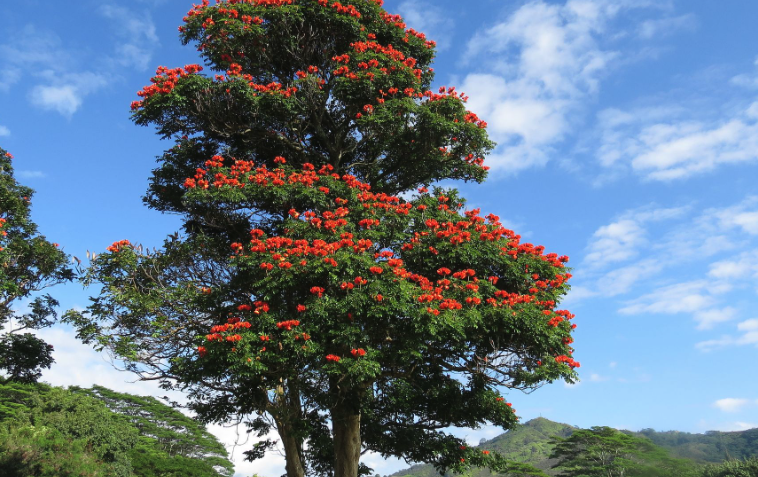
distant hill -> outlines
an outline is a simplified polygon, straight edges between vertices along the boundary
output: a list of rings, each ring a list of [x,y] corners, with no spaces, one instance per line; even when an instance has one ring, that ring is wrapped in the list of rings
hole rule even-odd
[[[556,473],[550,470],[555,461],[548,458],[553,446],[548,443],[552,436],[567,437],[577,428],[570,425],[554,422],[544,418],[536,418],[490,440],[481,443],[478,447],[488,450],[498,452],[512,460],[531,464],[541,469],[550,475],[556,475]],[[408,469],[392,474],[393,477],[439,477],[439,473],[430,465],[415,465]],[[489,477],[493,475],[489,470],[481,469],[466,474],[467,477]]]
[[[669,450],[673,457],[685,458],[699,462],[719,463],[728,459],[742,460],[754,456],[758,456],[758,427],[750,430],[731,432],[708,431],[704,434],[696,434],[676,431],[658,432],[651,429],[645,429],[637,433],[632,434],[649,438],[653,443]]]
[[[736,432],[709,431],[704,434],[696,434],[676,431],[658,432],[651,429],[646,429],[639,432],[623,431],[636,436],[647,437],[655,444],[667,450],[671,457],[686,459],[699,463],[720,463],[728,459],[746,459],[753,456],[758,456],[758,428],[749,430]],[[498,452],[515,461],[528,463],[543,470],[549,475],[558,475],[551,468],[556,462],[548,458],[553,448],[549,443],[552,436],[567,437],[577,428],[567,424],[557,423],[544,418],[538,418],[530,421],[479,445],[480,448]],[[391,477],[440,477],[439,473],[430,465],[414,465],[408,469],[397,472]],[[464,477],[492,477],[490,470],[478,469],[466,473]]]

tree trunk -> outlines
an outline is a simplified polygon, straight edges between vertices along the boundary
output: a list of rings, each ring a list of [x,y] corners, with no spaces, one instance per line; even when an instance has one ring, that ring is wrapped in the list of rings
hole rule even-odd
[[[334,477],[357,477],[359,466],[361,448],[360,425],[360,413],[351,402],[342,402],[332,408],[331,413],[335,459],[334,470]]]
[[[285,468],[287,477],[305,477],[305,467],[303,462],[302,439],[298,434],[293,424],[297,423],[301,417],[301,410],[299,396],[296,388],[293,383],[288,382],[285,390],[284,382],[277,387],[276,412],[273,413],[276,424],[277,430],[284,448],[285,458]]]
[[[277,429],[284,449],[285,457],[285,468],[287,477],[305,477],[305,471],[302,459],[301,445],[293,433],[290,426],[277,420]]]

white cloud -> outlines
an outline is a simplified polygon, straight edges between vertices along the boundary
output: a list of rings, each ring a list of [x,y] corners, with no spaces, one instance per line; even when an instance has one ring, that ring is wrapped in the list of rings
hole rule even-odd
[[[139,13],[119,5],[105,4],[98,8],[99,13],[106,18],[112,20],[117,34],[121,42],[115,46],[116,54],[115,61],[122,66],[131,66],[143,70],[148,68],[154,49],[159,43],[155,25],[150,16],[147,12]]]
[[[737,310],[731,307],[717,308],[718,296],[731,290],[732,286],[724,282],[704,280],[696,280],[662,287],[629,302],[618,311],[622,314],[640,314],[645,313],[670,314],[691,313],[698,324],[697,329],[711,329],[715,324],[733,319],[737,315]]]
[[[725,412],[737,412],[750,403],[749,399],[737,398],[725,398],[717,400],[712,405]]]
[[[703,330],[713,328],[716,324],[732,320],[737,316],[738,312],[734,307],[728,307],[721,308],[715,308],[707,309],[695,312],[693,316],[698,323],[697,329]]]
[[[751,74],[742,74],[732,77],[731,81],[733,84],[749,88],[758,88],[758,57],[755,58],[754,64],[756,67],[756,71]]]
[[[745,233],[758,236],[758,196],[748,196],[742,201],[734,206],[719,208],[711,208],[706,210],[703,214],[701,220],[712,225],[715,230],[729,231],[736,229]]]
[[[10,136],[10,130],[5,126],[0,125],[0,137],[3,137]]]
[[[638,255],[640,248],[647,244],[647,230],[642,226],[649,222],[667,221],[681,217],[688,210],[686,207],[662,208],[647,207],[628,211],[621,215],[619,219],[607,225],[601,226],[593,235],[593,239],[587,247],[588,252],[584,259],[584,263],[593,268],[597,268],[611,263],[625,261]],[[647,263],[636,267],[649,268],[656,265]]]
[[[107,77],[101,74],[87,72],[58,75],[51,71],[45,71],[43,76],[50,79],[50,84],[41,84],[34,87],[29,94],[29,98],[32,104],[44,110],[55,111],[66,117],[70,117],[82,106],[83,98],[107,85]]]
[[[35,178],[42,178],[46,176],[42,171],[37,171],[21,170],[16,172],[16,175],[20,178],[30,179]]]
[[[597,280],[596,287],[603,296],[615,296],[629,292],[635,285],[650,278],[659,273],[663,269],[665,265],[662,261],[652,258],[648,258],[633,264],[622,267],[609,271]]]
[[[588,379],[592,382],[603,382],[608,380],[609,378],[598,374],[596,373],[592,373]]]
[[[446,10],[438,6],[435,2],[420,0],[405,0],[397,7],[399,12],[408,26],[426,34],[428,40],[433,40],[437,42],[438,50],[443,50],[449,47],[454,33],[454,23]]]
[[[684,110],[680,107],[663,105],[653,108],[640,108],[627,111],[616,109],[606,109],[597,114],[597,122],[600,132],[600,143],[595,154],[600,165],[610,170],[630,170],[649,180],[664,181],[684,179],[694,175],[706,173],[724,165],[758,161],[758,107],[754,103],[735,112],[726,113],[711,119],[714,115],[712,110],[701,113]]]
[[[35,106],[47,111],[54,111],[69,118],[82,106],[83,98],[107,85],[108,73],[97,73],[77,68],[78,61],[62,44],[60,40],[55,34],[40,30],[30,24],[13,35],[8,35],[8,42],[0,45],[0,60],[3,64],[4,73],[0,74],[0,90],[8,91],[23,75],[29,78],[30,89],[27,94],[30,102]]]
[[[491,71],[470,74],[463,81],[461,89],[470,95],[470,108],[489,123],[489,133],[500,146],[487,160],[490,167],[511,172],[547,163],[553,148],[570,132],[577,121],[568,119],[581,111],[584,101],[598,91],[601,79],[620,56],[619,52],[601,48],[600,44],[609,44],[605,36],[606,25],[623,9],[649,6],[647,2],[613,2],[601,0],[570,0],[561,5],[535,1],[525,4],[503,21],[476,35],[469,42],[466,57],[468,63],[481,60]]]
[[[46,86],[40,85],[31,90],[30,99],[33,104],[45,110],[53,110],[65,116],[70,117],[81,105],[82,101],[75,87],[71,85],[57,86]]]
[[[702,351],[706,352],[730,346],[735,346],[754,345],[758,347],[758,317],[740,322],[737,326],[737,330],[743,334],[736,337],[729,335],[723,335],[721,338],[703,341],[696,344],[696,348]]]
[[[735,259],[730,259],[717,262],[711,264],[708,276],[719,279],[742,280],[758,276],[758,250],[750,252],[744,252]]]
[[[697,18],[692,14],[685,14],[681,16],[647,20],[641,23],[637,32],[638,36],[645,39],[650,39],[655,37],[666,36],[670,35],[678,30],[693,30],[698,26]]]

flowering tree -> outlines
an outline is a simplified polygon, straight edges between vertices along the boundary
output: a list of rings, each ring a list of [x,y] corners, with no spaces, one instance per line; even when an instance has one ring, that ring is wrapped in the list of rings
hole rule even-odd
[[[359,459],[366,450],[434,464],[440,469],[461,470],[471,465],[488,466],[499,471],[534,471],[492,453],[472,449],[443,429],[453,426],[475,427],[490,422],[509,429],[517,420],[500,389],[530,389],[556,379],[574,379],[569,311],[555,309],[567,286],[566,257],[548,254],[501,226],[496,216],[481,217],[478,210],[466,211],[457,192],[422,187],[438,179],[482,180],[487,172],[481,157],[492,147],[483,122],[465,108],[465,97],[449,87],[431,93],[433,44],[381,8],[381,0],[357,0],[351,6],[328,0],[252,0],[193,7],[180,30],[185,42],[195,41],[215,76],[203,76],[196,64],[174,69],[162,68],[132,106],[137,124],[153,124],[177,145],[166,152],[152,178],[146,202],[158,210],[183,214],[184,234],[170,237],[161,250],[146,251],[126,241],[116,242],[91,265],[86,281],[104,284],[87,314],[68,313],[83,338],[118,354],[134,372],[187,389],[196,411],[207,420],[245,419],[261,437],[274,427],[285,451],[287,476],[322,475],[353,477],[368,472]],[[264,440],[247,453],[258,459],[274,442]],[[410,201],[394,195],[419,187],[418,195]]]
[[[73,272],[67,265],[68,257],[59,249],[57,244],[51,243],[38,233],[36,224],[30,219],[30,205],[33,192],[30,188],[19,185],[14,178],[10,153],[0,148],[0,326],[6,330],[0,340],[0,366],[11,380],[31,383],[40,377],[42,368],[49,368],[54,361],[52,357],[52,346],[30,333],[19,333],[26,330],[43,328],[52,325],[55,320],[58,302],[48,294],[40,295],[49,286],[72,280]],[[11,308],[21,300],[32,298],[28,312],[19,315]]]

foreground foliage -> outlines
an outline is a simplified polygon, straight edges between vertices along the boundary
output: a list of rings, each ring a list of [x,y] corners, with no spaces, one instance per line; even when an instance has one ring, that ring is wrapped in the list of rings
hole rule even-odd
[[[41,294],[47,287],[73,280],[73,272],[68,265],[68,257],[59,249],[57,244],[49,242],[40,234],[30,215],[33,191],[29,188],[18,184],[14,177],[11,154],[0,147],[0,327],[6,330],[0,338],[0,368],[9,380],[21,382],[35,382],[41,375],[42,369],[49,368],[54,361],[51,346],[33,334],[22,332],[51,326],[55,321],[58,302],[48,294]],[[17,313],[12,309],[25,299],[31,299],[27,312]]]
[[[98,387],[88,390],[73,388],[67,390],[40,384],[9,383],[0,386],[0,469],[9,477],[109,476],[122,477],[210,477],[232,475],[233,467],[220,443],[196,423],[179,412],[150,398],[145,398],[113,392],[105,388]],[[102,400],[114,406],[113,412]]]

